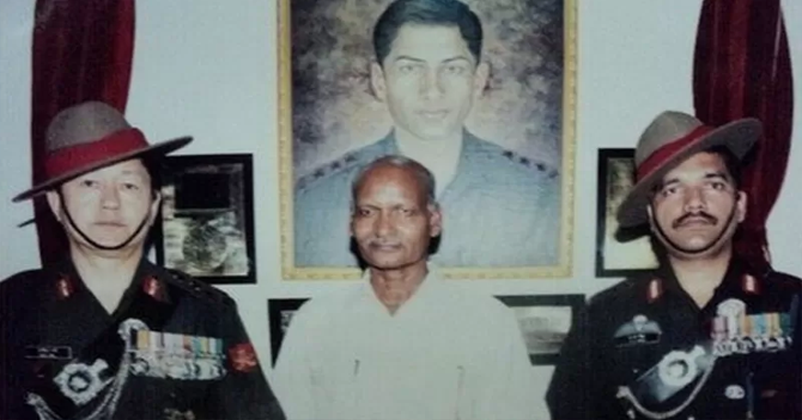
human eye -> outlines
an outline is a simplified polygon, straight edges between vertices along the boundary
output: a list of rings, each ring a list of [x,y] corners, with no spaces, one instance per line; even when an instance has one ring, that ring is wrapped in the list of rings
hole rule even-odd
[[[448,75],[459,75],[464,74],[466,70],[464,66],[460,64],[449,64],[444,68],[444,72]]]
[[[410,62],[400,62],[397,68],[399,72],[400,73],[405,75],[414,73],[418,70],[420,66],[416,63]]]
[[[137,191],[141,189],[141,186],[136,183],[130,182],[125,182],[121,185],[123,189],[129,191]]]
[[[95,179],[83,178],[85,179],[80,180],[78,184],[80,186],[84,188],[94,188],[98,186],[99,185],[98,181],[94,180]]]
[[[726,183],[722,181],[711,181],[709,185],[710,188],[717,191],[725,191],[727,188],[727,183]]]
[[[357,208],[356,212],[356,216],[364,218],[365,217],[369,217],[373,214],[372,209],[368,208]]]
[[[405,207],[406,208],[401,208],[399,211],[402,216],[406,217],[411,217],[415,216],[418,212],[415,208],[411,208]]]
[[[679,188],[675,185],[670,185],[662,188],[660,192],[661,196],[666,197],[668,197],[676,195],[679,190]]]

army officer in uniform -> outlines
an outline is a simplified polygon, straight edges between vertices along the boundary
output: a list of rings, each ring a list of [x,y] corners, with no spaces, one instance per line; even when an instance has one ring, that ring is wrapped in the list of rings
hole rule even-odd
[[[153,145],[114,108],[99,102],[87,102],[62,110],[50,123],[46,137],[45,180],[14,198],[15,202],[45,194],[52,211],[67,233],[70,251],[61,264],[20,273],[0,282],[0,419],[272,419],[285,418],[264,377],[253,348],[239,318],[235,303],[224,293],[184,275],[151,264],[144,257],[145,240],[158,211],[161,199],[154,169],[158,158],[187,144],[192,138],[185,137]]]
[[[739,190],[739,165],[760,135],[761,124],[755,119],[737,120],[719,127],[707,126],[692,116],[672,110],[658,115],[642,135],[636,150],[637,182],[616,213],[622,227],[649,225],[660,263],[659,269],[628,279],[594,297],[566,339],[546,398],[554,420],[571,419],[800,419],[802,413],[802,352],[800,328],[800,298],[802,283],[795,277],[771,270],[764,272],[756,271],[732,249],[733,238],[747,211],[746,192]]]

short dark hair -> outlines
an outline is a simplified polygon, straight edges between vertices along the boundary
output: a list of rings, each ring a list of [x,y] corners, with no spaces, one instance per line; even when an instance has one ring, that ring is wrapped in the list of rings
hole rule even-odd
[[[477,15],[465,4],[457,0],[396,0],[388,6],[378,19],[373,32],[373,43],[377,61],[380,66],[390,52],[393,42],[397,36],[399,29],[405,24],[456,26],[478,64],[480,60],[483,37],[481,23]]]
[[[418,162],[410,158],[399,155],[388,155],[374,160],[359,171],[352,182],[352,210],[354,210],[357,202],[357,194],[360,187],[365,181],[367,175],[374,169],[380,167],[392,167],[406,170],[413,174],[426,198],[427,205],[437,208],[438,205],[435,196],[435,179],[432,173],[428,169]]]

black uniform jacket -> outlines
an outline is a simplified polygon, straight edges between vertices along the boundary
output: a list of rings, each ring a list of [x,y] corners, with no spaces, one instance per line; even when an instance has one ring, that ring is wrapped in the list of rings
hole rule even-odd
[[[49,269],[22,272],[0,283],[0,419],[267,419],[276,420],[285,418],[267,383],[233,301],[222,292],[181,273],[169,271],[143,260],[115,312],[110,315],[84,284],[70,261]]]
[[[724,279],[705,308],[699,308],[678,283],[672,270],[668,267],[623,281],[593,297],[564,342],[547,395],[547,403],[554,419],[623,419],[632,418],[721,419],[802,419],[802,347],[800,341],[800,279],[776,271],[761,276],[743,271],[738,261],[732,261]]]

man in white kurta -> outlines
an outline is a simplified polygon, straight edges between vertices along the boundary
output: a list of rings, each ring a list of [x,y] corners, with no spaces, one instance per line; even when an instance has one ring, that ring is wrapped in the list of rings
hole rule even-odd
[[[400,420],[421,419],[532,419],[536,396],[532,388],[533,372],[515,320],[510,310],[491,297],[477,295],[439,278],[436,271],[430,268],[429,273],[412,298],[393,315],[379,302],[368,282],[330,296],[312,299],[295,314],[281,351],[274,377],[276,391],[289,419],[396,419]]]
[[[407,158],[391,157],[374,162],[356,180],[351,230],[368,265],[362,282],[329,295],[309,300],[294,316],[278,358],[273,380],[277,395],[289,419],[406,420],[444,419],[508,420],[533,418],[536,396],[532,386],[533,374],[525,346],[512,311],[493,297],[476,293],[464,284],[455,284],[440,278],[436,269],[426,262],[429,238],[440,234],[440,213],[433,199],[432,187],[420,184],[430,173],[417,163]]]

